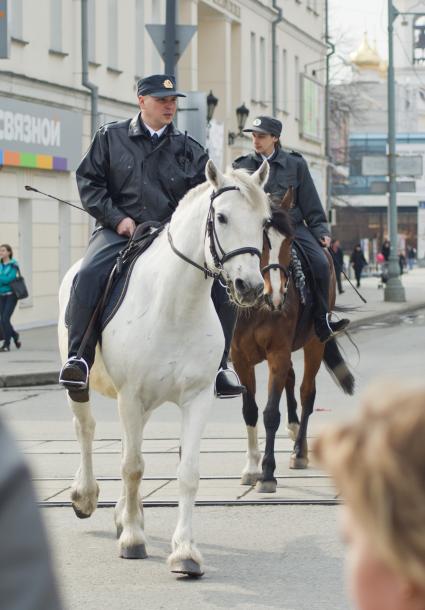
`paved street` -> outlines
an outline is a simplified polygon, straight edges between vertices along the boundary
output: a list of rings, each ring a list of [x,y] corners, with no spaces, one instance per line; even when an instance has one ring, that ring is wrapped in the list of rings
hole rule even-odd
[[[338,540],[336,525],[338,507],[334,505],[334,491],[326,476],[313,467],[305,471],[290,471],[288,467],[290,444],[282,426],[277,445],[278,491],[271,499],[290,503],[278,506],[247,506],[242,503],[261,500],[270,501],[270,497],[238,484],[244,460],[245,442],[239,401],[217,401],[202,444],[201,481],[198,499],[203,505],[195,510],[195,536],[205,559],[206,575],[201,582],[188,582],[176,579],[169,573],[165,563],[176,518],[177,489],[175,479],[178,456],[179,413],[175,407],[165,406],[156,412],[147,426],[144,446],[146,465],[143,493],[147,507],[145,512],[150,558],[142,562],[125,562],[117,557],[112,508],[99,508],[90,520],[78,521],[68,506],[69,486],[78,464],[78,451],[64,394],[56,385],[3,389],[0,414],[10,423],[33,468],[35,482],[54,549],[59,576],[68,608],[131,608],[144,605],[150,608],[281,608],[285,610],[347,610],[351,608],[345,598],[343,582],[343,550]],[[325,370],[319,372],[316,410],[311,420],[310,437],[330,421],[345,419],[355,414],[359,394],[372,377],[383,374],[398,378],[423,375],[423,347],[425,335],[425,313],[424,309],[371,322],[364,318],[352,335],[361,357],[346,338],[341,341],[356,378],[358,392],[353,398],[342,395]],[[118,498],[120,450],[118,419],[113,401],[95,396],[94,413],[97,420],[95,451],[95,471],[100,480],[102,505],[107,506]],[[266,368],[261,365],[258,369],[258,404],[265,404]],[[294,359],[298,381],[302,373],[302,354],[297,353]],[[230,505],[213,506],[226,500]]]

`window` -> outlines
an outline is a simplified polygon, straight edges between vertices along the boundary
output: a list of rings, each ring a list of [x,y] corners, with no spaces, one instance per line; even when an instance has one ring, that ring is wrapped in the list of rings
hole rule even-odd
[[[12,38],[19,40],[23,40],[23,0],[14,0],[13,5],[11,2],[11,9],[12,7],[11,16],[11,34]]]
[[[117,0],[108,0],[108,53],[107,62],[108,68],[114,69],[118,69],[118,11]]]
[[[288,111],[288,70],[287,51],[288,50],[284,49],[282,55],[282,103],[284,111]]]
[[[295,119],[299,121],[300,115],[300,78],[299,61],[299,57],[295,55],[294,62],[294,96],[295,106],[294,111]]]
[[[50,49],[54,51],[62,51],[62,7],[62,0],[50,0]]]
[[[421,16],[414,19],[413,26],[413,63],[425,65],[425,16]]]
[[[145,29],[144,0],[136,0],[135,36],[135,73],[138,78],[142,77],[145,73],[144,64],[144,51]]]
[[[256,101],[257,91],[257,71],[256,48],[256,37],[255,33],[251,33],[250,40],[250,46],[251,68],[251,97],[252,101]]]
[[[88,0],[88,24],[87,22],[88,30],[88,60],[92,63],[96,63],[96,29],[95,27],[96,21],[95,0]]]
[[[267,71],[266,58],[266,49],[265,38],[261,37],[260,42],[259,54],[260,52],[259,60],[260,82],[260,94],[259,99],[263,101],[268,99],[266,88],[266,75]]]

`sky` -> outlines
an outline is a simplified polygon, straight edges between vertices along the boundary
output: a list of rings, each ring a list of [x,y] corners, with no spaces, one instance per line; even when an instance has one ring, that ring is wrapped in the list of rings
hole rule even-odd
[[[329,11],[330,31],[333,41],[337,46],[337,51],[348,58],[350,53],[356,50],[360,46],[364,31],[368,32],[369,41],[373,44],[376,40],[376,45],[379,53],[383,59],[387,59],[387,0],[329,0]]]

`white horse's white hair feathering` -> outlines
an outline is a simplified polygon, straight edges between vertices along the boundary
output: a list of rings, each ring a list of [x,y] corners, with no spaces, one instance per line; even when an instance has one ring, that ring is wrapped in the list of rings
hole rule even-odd
[[[103,332],[101,349],[97,348],[95,363],[90,374],[90,389],[117,399],[123,434],[122,471],[123,489],[115,511],[120,556],[127,558],[141,558],[146,556],[142,501],[138,491],[145,468],[141,450],[144,427],[154,409],[168,401],[177,404],[182,410],[181,457],[178,473],[180,497],[178,523],[172,539],[172,552],[168,561],[172,572],[201,575],[202,558],[193,541],[192,513],[198,485],[200,441],[212,402],[214,378],[224,349],[223,332],[210,296],[213,280],[178,256],[170,246],[166,229],[135,263],[125,298],[119,310]],[[264,224],[271,214],[268,199],[262,188],[268,177],[267,161],[251,176],[240,170],[223,175],[209,160],[206,170],[207,182],[195,188],[184,197],[173,215],[169,228],[175,248],[202,268],[205,262],[209,270],[216,271],[217,258],[212,255],[206,224],[212,213],[214,224],[213,243],[222,261],[222,272],[234,300],[241,305],[253,305],[262,293],[263,282],[258,257],[248,250],[262,250]],[[71,489],[73,507],[79,516],[90,516],[96,508],[99,489],[93,474],[92,451],[95,423],[89,402],[79,403],[67,397],[74,414],[74,423],[81,450],[81,462]],[[63,362],[67,357],[67,333],[64,317],[72,283],[81,263],[77,263],[67,272],[60,289],[59,341]]]

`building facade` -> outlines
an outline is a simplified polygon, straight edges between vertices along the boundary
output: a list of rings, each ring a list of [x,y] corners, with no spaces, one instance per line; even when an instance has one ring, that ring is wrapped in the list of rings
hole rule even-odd
[[[75,168],[91,141],[91,93],[82,85],[81,4],[80,0],[14,0],[10,4],[9,55],[0,62],[0,242],[12,245],[30,291],[30,298],[20,302],[15,317],[18,327],[48,324],[57,320],[57,288],[67,268],[84,254],[91,228],[87,214],[42,195],[26,190],[26,184],[80,206],[75,180]],[[178,7],[178,24],[197,26],[197,31],[178,63],[176,72],[180,89],[205,96],[212,90],[219,101],[214,114],[216,156],[224,169],[239,155],[251,149],[250,139],[240,135],[236,121],[236,108],[244,103],[250,112],[249,119],[259,114],[271,114],[273,107],[284,126],[282,141],[285,147],[301,152],[308,161],[319,191],[325,201],[324,116],[325,44],[323,3],[316,0],[179,0]],[[144,75],[163,71],[163,62],[146,29],[147,24],[165,24],[166,0],[88,0],[88,42],[89,80],[99,88],[97,125],[137,114],[136,82]],[[178,114],[178,124],[185,118],[183,108]],[[278,75],[273,87],[273,64]],[[275,29],[275,49],[270,43]]]

